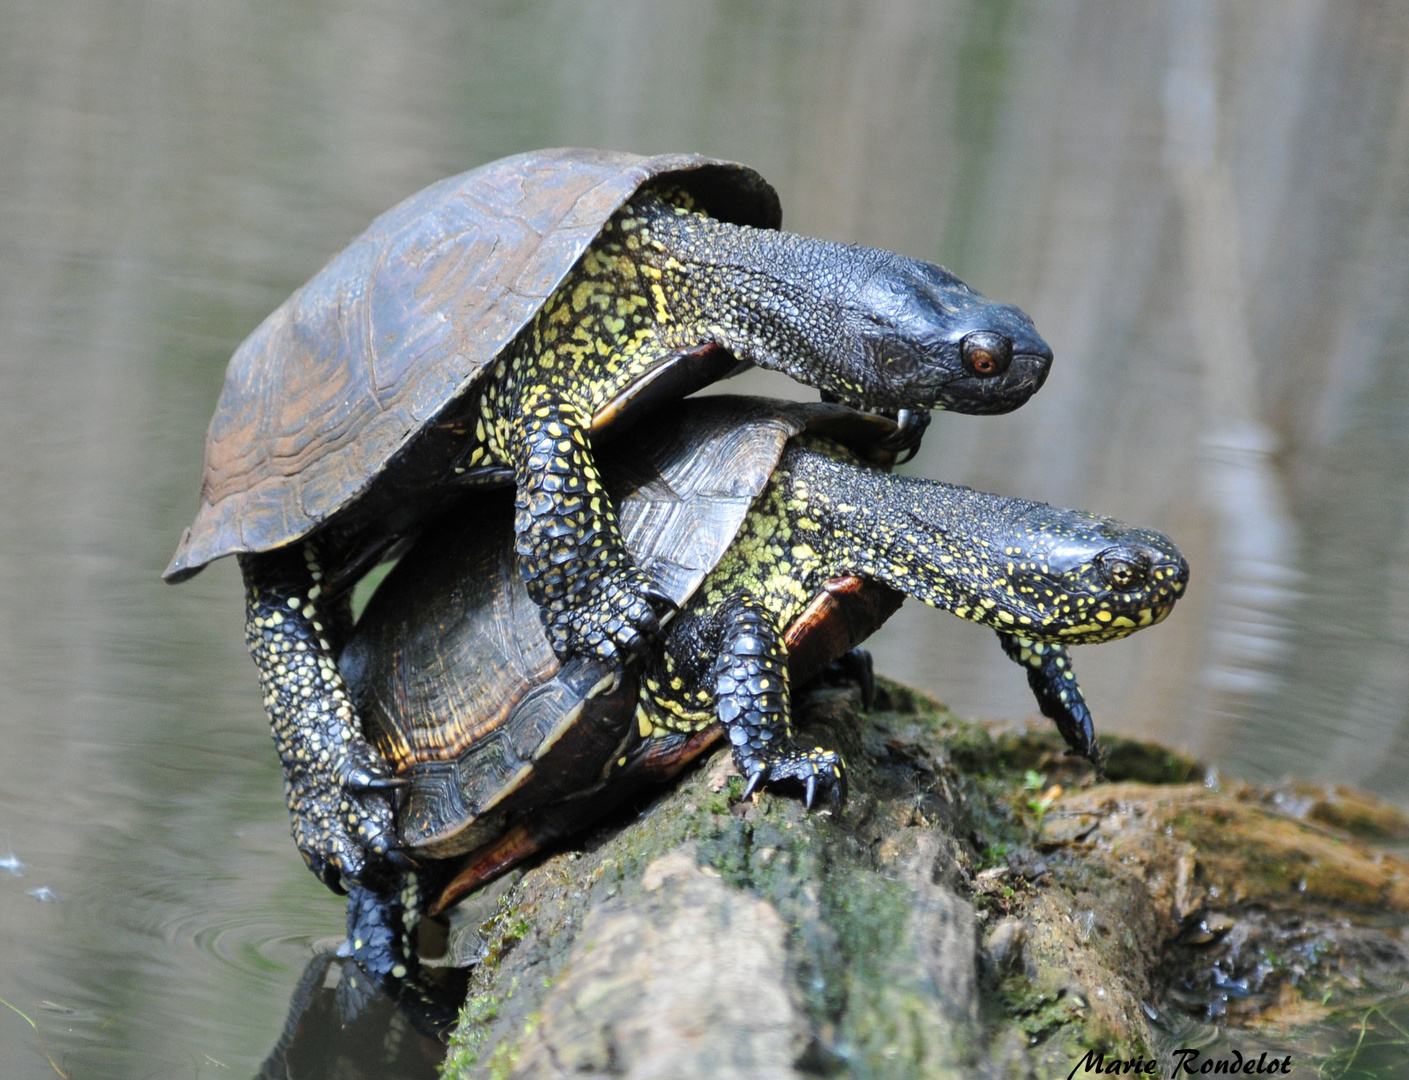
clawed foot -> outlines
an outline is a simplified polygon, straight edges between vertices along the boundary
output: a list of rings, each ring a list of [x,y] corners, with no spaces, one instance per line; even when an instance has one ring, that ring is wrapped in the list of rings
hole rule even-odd
[[[306,774],[290,784],[289,798],[295,841],[308,867],[334,892],[344,894],[348,883],[358,883],[411,869],[416,863],[397,848],[392,793],[406,782],[382,775],[375,763],[348,759],[333,775],[322,779]]]
[[[1065,751],[1065,756],[1083,758],[1092,764],[1096,781],[1103,781],[1107,779],[1105,768],[1105,755],[1101,745],[1093,738],[1083,746],[1070,747]]]
[[[550,642],[560,660],[574,654],[588,653],[619,667],[632,658],[645,655],[660,638],[663,618],[677,610],[675,603],[634,566],[597,577],[585,593],[560,611],[547,613],[545,619]]]
[[[764,782],[795,781],[804,784],[804,798],[806,809],[812,809],[817,793],[821,791],[834,811],[840,811],[845,802],[847,791],[845,764],[840,754],[817,747],[809,751],[793,747],[783,749],[780,756],[771,761],[754,760],[740,765],[748,779],[742,797],[746,799]]]
[[[893,413],[879,410],[876,414],[895,420],[896,430],[880,442],[881,448],[897,455],[896,464],[903,464],[911,460],[917,453],[924,435],[931,421],[931,415],[929,409],[900,409]],[[834,393],[822,390],[820,397],[823,402],[835,404],[842,403],[842,398]]]
[[[928,410],[920,409],[900,409],[896,415],[897,430],[883,442],[883,446],[899,455],[896,464],[902,464],[912,459],[918,451],[924,434],[929,425],[931,417]]]

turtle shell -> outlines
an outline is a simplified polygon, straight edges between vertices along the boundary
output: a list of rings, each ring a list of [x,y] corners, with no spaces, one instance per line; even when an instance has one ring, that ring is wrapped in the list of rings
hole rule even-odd
[[[396,456],[473,385],[541,307],[617,210],[647,182],[667,176],[692,192],[710,214],[728,222],[776,229],[782,217],[776,193],[757,173],[741,165],[685,154],[646,156],[589,149],[551,149],[515,155],[433,184],[383,214],[270,315],[234,352],[208,433],[199,510],[163,576],[169,581],[184,580],[221,555],[269,550],[299,540],[360,497]]]
[[[459,854],[495,838],[516,813],[591,789],[636,740],[634,668],[618,680],[606,664],[580,656],[558,665],[518,572],[512,542],[512,501],[508,492],[488,492],[428,530],[379,587],[339,662],[370,739],[408,782],[398,816],[403,844],[439,858]],[[680,607],[687,602],[730,546],[752,504],[771,476],[788,440],[804,430],[816,430],[887,457],[878,444],[895,429],[890,421],[835,406],[719,396],[692,400],[636,429],[601,454],[602,476],[618,507],[625,546],[638,566]],[[848,587],[839,583],[799,622],[857,633],[845,619],[860,609],[846,601]]]

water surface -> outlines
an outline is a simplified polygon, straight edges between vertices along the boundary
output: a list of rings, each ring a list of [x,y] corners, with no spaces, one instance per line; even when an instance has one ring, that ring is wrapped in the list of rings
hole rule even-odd
[[[1099,726],[1176,742],[1234,772],[1355,782],[1408,802],[1409,678],[1409,63],[1409,8],[1362,0],[1181,0],[1135,5],[1122,0],[813,0],[647,3],[324,0],[300,4],[11,2],[0,4],[0,783],[0,994],[37,1025],[0,1006],[5,1077],[251,1076],[275,1044],[305,965],[341,933],[341,905],[305,872],[288,838],[278,773],[242,637],[239,578],[228,562],[175,589],[156,580],[195,507],[203,435],[229,353],[260,319],[379,211],[434,179],[522,149],[565,144],[700,151],[749,161],[779,186],[789,228],[943,262],[984,292],[1028,309],[1059,356],[1044,392],[1011,418],[939,417],[914,470],[997,491],[1090,508],[1169,531],[1194,564],[1192,591],[1166,626],[1076,656]],[[985,631],[909,606],[876,643],[880,669],[928,687],[966,715],[1026,717],[1034,711],[1021,677]]]

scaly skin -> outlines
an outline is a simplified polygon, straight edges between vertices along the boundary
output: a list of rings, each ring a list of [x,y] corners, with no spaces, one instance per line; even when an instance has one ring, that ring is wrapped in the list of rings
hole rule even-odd
[[[741,607],[753,614],[750,632],[764,654],[780,648],[784,633],[831,578],[865,576],[996,631],[1008,656],[1024,667],[1042,712],[1054,721],[1073,752],[1101,764],[1091,719],[1074,674],[1067,645],[1114,640],[1164,619],[1186,585],[1188,565],[1164,536],[1099,517],[868,469],[835,444],[802,437],[790,445],[730,549],[686,607],[643,679],[637,717],[642,736],[661,737],[698,732],[718,718],[731,739],[737,764],[751,781],[800,778],[789,723],[785,661],[778,708],[744,707],[747,726],[734,719],[742,710],[720,702],[738,692],[732,683],[722,695],[715,658],[724,641],[722,629]],[[834,800],[844,791],[844,773],[829,759],[815,774]],[[807,753],[818,763],[828,751],[818,748]]]
[[[392,808],[385,790],[395,786],[380,755],[366,741],[333,656],[332,620],[322,612],[321,569],[312,545],[260,557],[257,567],[246,567],[247,593],[246,640],[260,673],[266,709],[285,778],[286,796],[295,840],[309,867],[337,893],[364,874],[367,852],[386,858],[395,844]]]
[[[674,190],[638,193],[615,217],[515,343],[495,364],[485,383],[462,469],[511,466],[518,486],[516,529],[522,574],[559,657],[587,649],[608,660],[644,652],[658,636],[661,601],[622,549],[616,518],[593,464],[590,435],[591,420],[630,385],[680,350],[715,344],[742,359],[792,375],[850,403],[904,409],[914,404],[915,389],[888,388],[871,370],[885,364],[841,364],[830,354],[857,332],[846,324],[855,314],[836,300],[846,276],[884,279],[906,260],[884,253],[725,224],[693,211],[689,194]],[[1017,322],[1011,308],[988,304],[960,285],[953,285],[955,306],[973,305],[970,321],[988,321],[1020,336],[1031,329]],[[1033,334],[1018,343],[1031,356],[1046,349]],[[944,390],[926,390],[925,403],[947,404]]]
[[[571,273],[483,379],[477,397],[459,405],[437,426],[464,438],[445,484],[487,470],[512,469],[517,487],[515,530],[521,573],[558,657],[584,651],[618,664],[653,647],[666,606],[623,549],[615,511],[600,482],[590,443],[592,419],[640,379],[680,351],[720,345],[742,360],[787,372],[846,402],[896,410],[933,406],[997,413],[1019,405],[1044,379],[1051,354],[1021,311],[984,300],[941,269],[883,252],[726,224],[693,211],[686,193],[646,189],[617,212]],[[327,719],[346,707],[320,673],[333,665],[320,633],[301,626],[312,657],[308,681],[289,692],[254,620],[282,602],[270,583],[306,602],[318,581],[277,550],[242,557],[252,619],[247,633],[269,700],[300,852],[326,882],[357,881],[390,850],[394,829],[389,802],[376,788],[388,774],[352,716],[331,737]],[[357,539],[326,528],[311,539],[330,553]],[[426,482],[401,476],[387,489]],[[329,736],[343,749],[325,755]]]
[[[751,791],[762,782],[802,784],[809,806],[819,790],[836,806],[845,798],[845,765],[833,750],[799,747],[793,742],[785,633],[833,578],[867,577],[995,630],[1011,658],[1024,667],[1044,713],[1053,718],[1072,749],[1100,763],[1089,714],[1073,676],[1067,645],[1114,640],[1163,619],[1186,587],[1188,565],[1166,537],[1094,515],[985,494],[935,481],[896,476],[867,467],[836,443],[805,436],[793,439],[727,552],[679,614],[644,668],[635,716],[642,742],[615,763],[606,790],[589,800],[559,802],[524,815],[504,836],[440,871],[448,879],[438,904],[458,897],[557,838],[579,828],[638,783],[668,775],[710,742],[706,729],[719,721]],[[387,956],[368,954],[369,968],[391,983],[388,971],[414,971],[414,954],[399,951]],[[373,898],[367,910],[349,908],[350,929],[358,941],[384,923]]]

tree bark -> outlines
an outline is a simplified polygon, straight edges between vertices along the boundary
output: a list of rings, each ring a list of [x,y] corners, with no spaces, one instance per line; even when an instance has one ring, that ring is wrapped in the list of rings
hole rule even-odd
[[[1409,965],[1397,934],[1371,924],[1409,911],[1409,867],[1340,831],[1403,836],[1406,822],[1396,811],[1362,797],[1310,788],[1212,790],[1194,762],[1150,745],[1109,739],[1111,783],[1096,784],[1047,731],[989,733],[907,689],[883,683],[875,711],[862,716],[853,690],[823,690],[804,702],[804,737],[845,753],[853,792],[843,814],[807,813],[795,796],[765,792],[745,802],[726,751],[565,849],[492,885],[460,906],[450,961],[474,965],[469,995],[446,1065],[446,1077],[545,1078],[1066,1077],[1090,1050],[1111,1058],[1157,1060],[1167,1076],[1174,1052],[1202,1020],[1218,1019],[1224,1044],[1255,1053],[1286,1045],[1267,1035],[1265,1019],[1316,1024],[1358,987],[1403,977]],[[1279,948],[1292,960],[1269,968],[1265,958]]]

